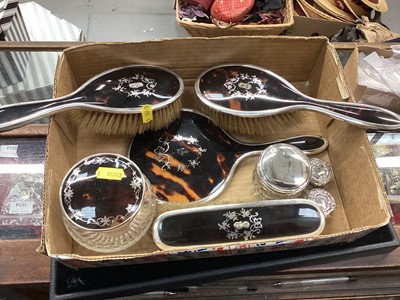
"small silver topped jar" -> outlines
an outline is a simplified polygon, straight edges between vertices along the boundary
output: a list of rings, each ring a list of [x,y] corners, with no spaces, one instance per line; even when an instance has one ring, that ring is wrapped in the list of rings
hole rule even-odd
[[[319,158],[311,158],[310,161],[311,173],[311,177],[310,184],[315,187],[323,187],[331,181],[333,174],[332,168],[328,162]]]
[[[306,198],[314,202],[319,205],[323,212],[326,219],[327,219],[331,218],[336,209],[336,203],[332,195],[327,191],[323,189],[319,188],[315,188],[310,190],[306,192]]]
[[[310,183],[311,171],[308,157],[298,148],[289,144],[279,143],[267,147],[261,154],[258,162],[253,174],[253,186],[255,194],[259,200],[270,199],[282,199],[293,198],[299,195],[306,187]]]

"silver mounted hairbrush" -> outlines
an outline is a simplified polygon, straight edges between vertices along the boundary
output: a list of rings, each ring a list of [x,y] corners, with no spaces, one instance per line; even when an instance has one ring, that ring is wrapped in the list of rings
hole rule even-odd
[[[195,83],[195,91],[202,104],[200,109],[212,118],[215,123],[229,132],[237,132],[243,134],[261,134],[269,132],[275,128],[281,129],[295,125],[304,120],[297,113],[303,110],[308,110],[324,114],[336,119],[367,129],[392,131],[400,129],[400,116],[389,110],[366,104],[331,101],[313,98],[302,93],[284,78],[266,69],[252,65],[237,65],[233,64],[216,66],[207,70],[200,75]]]
[[[31,123],[42,118],[54,115],[60,112],[75,110],[70,115],[70,121],[80,128],[89,129],[96,133],[109,135],[113,134],[130,135],[141,133],[147,130],[156,130],[167,126],[180,116],[181,103],[180,98],[183,92],[183,80],[173,72],[165,68],[149,65],[128,65],[105,71],[91,78],[72,93],[61,97],[51,99],[31,101],[7,105],[0,105],[0,132],[14,129]],[[152,114],[153,118],[143,122],[143,108],[148,108],[146,114]]]

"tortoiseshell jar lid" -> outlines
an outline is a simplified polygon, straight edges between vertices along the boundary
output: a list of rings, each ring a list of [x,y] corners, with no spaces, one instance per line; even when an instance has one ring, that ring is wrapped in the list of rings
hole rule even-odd
[[[308,157],[298,148],[289,144],[283,143],[279,143],[267,147],[262,153],[256,167],[256,172],[259,177],[263,187],[272,190],[273,192],[285,194],[296,194],[302,191],[310,183],[311,173]]]
[[[60,189],[60,193],[61,205],[68,220],[82,228],[88,230],[108,230],[113,229],[125,223],[136,215],[140,208],[145,190],[145,180],[143,175],[139,168],[129,159],[121,155],[106,153],[102,153],[86,157],[78,162],[67,174],[64,179]]]

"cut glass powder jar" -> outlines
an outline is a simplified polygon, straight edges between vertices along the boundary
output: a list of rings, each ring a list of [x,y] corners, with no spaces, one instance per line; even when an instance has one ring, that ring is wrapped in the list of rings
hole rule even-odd
[[[61,205],[65,227],[74,240],[83,246],[91,250],[101,252],[114,252],[123,250],[133,245],[145,234],[153,220],[155,211],[155,197],[150,183],[137,166],[127,158],[118,154],[102,153],[84,158],[71,168],[63,180],[60,190]]]
[[[305,188],[309,184],[311,176],[311,171],[308,157],[298,148],[289,144],[279,143],[267,147],[261,154],[253,174],[253,185],[254,191],[258,200],[273,199],[285,199],[297,197]]]

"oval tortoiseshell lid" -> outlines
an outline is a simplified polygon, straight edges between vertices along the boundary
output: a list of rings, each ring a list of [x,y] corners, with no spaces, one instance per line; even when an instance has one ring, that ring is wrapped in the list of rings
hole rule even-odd
[[[123,223],[131,217],[135,215],[140,208],[145,188],[145,181],[141,172],[135,164],[124,156],[106,153],[86,157],[75,165],[67,174],[63,181],[60,191],[60,195],[63,211],[72,222],[86,229],[96,230],[113,228]]]
[[[320,208],[309,200],[301,199],[291,199],[289,200],[273,200],[248,203],[212,206],[184,209],[163,213],[157,219],[153,228],[153,237],[158,246],[163,249],[176,249],[192,247],[222,246],[229,244],[266,242],[271,239],[280,239],[297,238],[321,234],[325,224],[325,218]]]
[[[293,86],[286,80],[280,76],[260,67],[249,65],[220,65],[212,68],[201,74],[195,83],[195,91],[200,100],[206,105],[218,111],[230,114],[251,117],[257,117],[257,112],[277,110],[287,107],[295,99],[299,98],[299,94],[292,91]]]
[[[147,65],[130,65],[106,71],[94,77],[84,84],[74,93],[74,97],[84,97],[87,102],[103,103],[105,106],[115,108],[129,108],[140,111],[142,105],[151,104],[154,110],[159,109],[171,103],[180,97],[183,91],[183,81],[178,75],[167,69],[155,66]]]

